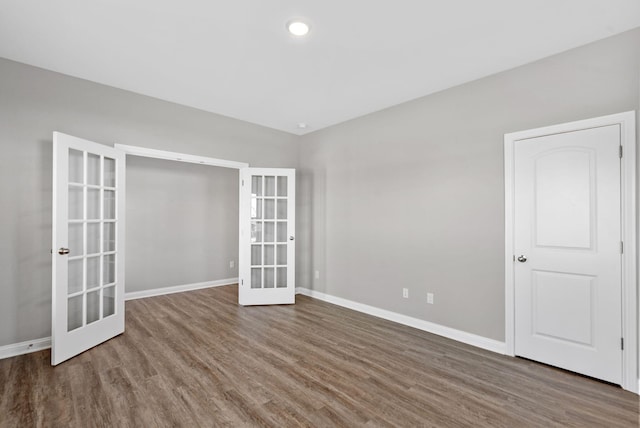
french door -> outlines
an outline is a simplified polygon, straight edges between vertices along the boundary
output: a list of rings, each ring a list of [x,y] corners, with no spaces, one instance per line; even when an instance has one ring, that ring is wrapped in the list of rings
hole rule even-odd
[[[239,305],[295,304],[295,169],[243,168],[240,172],[240,208]]]
[[[54,153],[53,163],[52,312],[52,365],[56,365],[123,332],[124,328],[124,213],[125,163],[123,153],[110,147],[56,132],[53,136]]]

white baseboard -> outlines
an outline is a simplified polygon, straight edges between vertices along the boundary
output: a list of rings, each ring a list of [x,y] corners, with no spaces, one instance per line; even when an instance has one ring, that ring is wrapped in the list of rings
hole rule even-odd
[[[0,346],[0,359],[8,358],[47,349],[51,348],[51,338],[49,337],[42,338],[3,346]]]
[[[445,326],[371,306],[312,290],[306,288],[298,287],[295,294],[301,294],[343,307],[405,325],[480,348],[501,354],[505,354],[506,350],[505,343]]]
[[[220,280],[197,283],[168,287],[125,293],[125,301],[150,297],[176,293],[214,287],[236,284],[238,283],[238,278],[229,278]]]

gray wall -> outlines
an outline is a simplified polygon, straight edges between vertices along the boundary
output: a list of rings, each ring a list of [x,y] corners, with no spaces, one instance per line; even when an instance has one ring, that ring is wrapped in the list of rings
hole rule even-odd
[[[341,124],[302,137],[298,185],[303,190],[299,197],[298,214],[301,224],[310,225],[308,235],[300,237],[306,250],[298,265],[299,277],[298,285],[498,340],[504,340],[504,258],[503,137],[505,133],[625,111],[639,109],[638,78],[640,67],[640,28],[633,31]],[[435,293],[435,305],[426,304],[426,292]],[[409,299],[402,299],[402,287],[409,288]],[[313,270],[320,270],[320,280],[313,279]]]
[[[126,291],[130,292],[233,278],[237,278],[238,234],[239,172],[235,169],[224,168],[129,156],[127,160],[126,227]],[[229,267],[229,261],[234,261],[234,268]]]
[[[28,66],[0,59],[0,181],[0,346],[50,336],[51,307],[51,215],[52,131],[59,131],[106,144],[119,143],[246,162],[256,166],[293,167],[297,165],[297,137],[258,126]],[[178,285],[191,282],[193,278],[216,279],[204,277],[211,272],[198,272],[198,276],[173,277]],[[140,162],[129,172],[134,178],[144,168]],[[177,173],[172,167],[166,174],[165,181]],[[127,190],[145,195],[144,188]],[[233,215],[216,211],[221,218]],[[200,188],[198,192],[212,192],[216,190]],[[130,239],[127,245],[141,245]],[[186,171],[185,181],[193,173]],[[141,288],[149,285],[139,281]],[[163,171],[155,171],[161,177]]]

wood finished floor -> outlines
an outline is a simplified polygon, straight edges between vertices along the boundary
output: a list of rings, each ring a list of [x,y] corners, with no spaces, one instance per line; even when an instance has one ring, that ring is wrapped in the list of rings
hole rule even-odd
[[[52,426],[57,427],[270,426],[332,426],[535,427],[565,426],[580,427],[630,427],[639,425],[639,397],[616,387],[532,362],[499,355],[299,295],[295,306],[239,307],[236,303],[237,287],[229,286],[126,302],[127,332],[53,369],[48,350],[0,361],[0,427]]]

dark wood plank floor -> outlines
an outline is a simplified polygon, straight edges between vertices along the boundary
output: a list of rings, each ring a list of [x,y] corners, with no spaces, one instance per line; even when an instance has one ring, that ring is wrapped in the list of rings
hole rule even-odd
[[[49,350],[0,361],[0,427],[54,426],[59,427],[267,426],[330,426],[537,427],[563,426],[582,427],[630,427],[639,425],[639,397],[610,385],[525,360],[510,358],[298,295],[296,306],[240,307],[236,304],[237,287],[230,286],[126,302],[126,333],[52,369]]]

